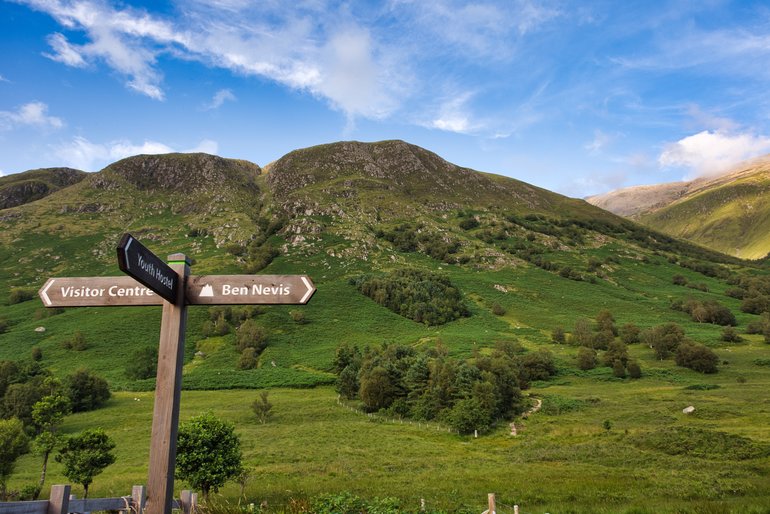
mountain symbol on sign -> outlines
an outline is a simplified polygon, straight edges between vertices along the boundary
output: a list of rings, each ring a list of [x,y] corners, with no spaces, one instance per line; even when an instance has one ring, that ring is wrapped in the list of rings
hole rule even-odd
[[[214,295],[213,287],[209,284],[205,284],[202,289],[199,295],[199,297],[213,297]]]

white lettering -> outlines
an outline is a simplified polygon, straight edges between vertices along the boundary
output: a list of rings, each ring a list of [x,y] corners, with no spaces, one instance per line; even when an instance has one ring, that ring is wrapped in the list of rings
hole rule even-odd
[[[276,286],[266,286],[259,284],[252,285],[251,293],[252,295],[273,296],[287,296],[291,294],[290,287],[283,284]]]

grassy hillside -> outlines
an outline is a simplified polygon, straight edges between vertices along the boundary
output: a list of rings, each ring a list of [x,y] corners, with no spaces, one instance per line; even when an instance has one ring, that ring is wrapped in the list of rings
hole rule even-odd
[[[61,189],[74,184],[85,178],[86,172],[69,168],[46,168],[28,171],[3,177],[0,177],[0,210],[21,205],[43,198]]]
[[[767,236],[770,225],[770,161],[766,158],[749,163],[728,174],[719,177],[686,182],[629,188],[589,198],[589,202],[617,214],[629,217],[655,230],[731,255],[745,259],[762,259],[770,253],[770,240]]]
[[[248,314],[267,332],[267,345],[255,369],[239,370],[234,321],[227,330],[211,333],[222,311],[199,306],[190,307],[184,375],[183,417],[210,410],[235,422],[255,478],[246,485],[246,499],[285,507],[290,498],[304,502],[322,492],[349,492],[368,497],[398,496],[412,509],[425,497],[431,508],[483,510],[487,492],[497,492],[505,504],[521,503],[528,512],[752,512],[770,502],[767,407],[761,393],[770,385],[770,349],[761,335],[745,335],[747,326],[761,317],[740,311],[741,300],[731,291],[742,277],[767,276],[767,269],[659,234],[589,205],[509,179],[455,167],[431,153],[400,141],[374,144],[342,143],[293,152],[263,170],[253,164],[201,155],[142,156],[125,160],[37,202],[0,211],[0,314],[8,328],[0,337],[0,359],[26,360],[38,346],[43,364],[61,378],[84,365],[108,379],[116,395],[105,408],[68,417],[65,427],[70,434],[93,424],[103,426],[118,442],[118,464],[94,481],[93,494],[125,494],[131,484],[144,482],[153,379],[135,380],[128,373],[141,349],[157,343],[161,308],[80,308],[46,312],[37,298],[11,304],[12,288],[38,289],[49,276],[118,275],[114,248],[122,231],[130,231],[159,256],[180,251],[194,258],[192,274],[228,274],[266,263],[260,274],[309,274],[319,290],[307,306],[263,306]],[[337,404],[331,363],[340,342],[363,347],[395,342],[419,349],[434,348],[440,341],[451,356],[465,358],[488,354],[497,342],[518,342],[526,353],[548,348],[560,369],[555,379],[534,383],[529,393],[543,400],[543,411],[515,423],[524,430],[515,438],[504,423],[479,440],[459,436],[436,424],[415,426],[359,414]],[[656,359],[650,347],[630,344],[630,353],[642,366],[641,380],[613,378],[612,368],[577,369],[577,346],[552,343],[552,332],[559,327],[571,332],[579,319],[594,319],[601,310],[610,310],[619,326],[630,322],[643,329],[676,321],[690,338],[712,348],[719,357],[719,372],[708,376]],[[436,327],[403,318],[360,293],[350,279],[407,267],[442,273],[461,292],[472,315]],[[670,309],[673,301],[690,299],[719,302],[735,314],[742,343],[722,341],[723,326],[695,322],[686,313]],[[266,426],[256,424],[249,406],[261,388],[270,388],[276,417]],[[21,459],[12,488],[34,481],[38,459],[30,455]],[[77,351],[64,344],[79,330],[86,338],[86,350]],[[755,449],[743,460],[731,453],[732,445]],[[693,441],[683,456],[668,441]],[[696,405],[696,415],[682,415],[683,407]],[[49,484],[62,480],[55,465]],[[238,486],[229,486],[226,495],[237,497]]]

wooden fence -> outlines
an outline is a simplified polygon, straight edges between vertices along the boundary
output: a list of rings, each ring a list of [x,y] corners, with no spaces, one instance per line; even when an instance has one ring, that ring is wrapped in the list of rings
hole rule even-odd
[[[121,511],[127,514],[142,514],[146,501],[146,486],[134,486],[130,496],[111,498],[98,498],[78,499],[70,494],[71,487],[67,485],[54,485],[51,489],[49,500],[9,502],[0,502],[0,514],[81,514],[99,511]],[[195,514],[197,507],[197,494],[186,490],[181,492],[179,500],[173,500],[171,508],[178,509],[184,514]]]

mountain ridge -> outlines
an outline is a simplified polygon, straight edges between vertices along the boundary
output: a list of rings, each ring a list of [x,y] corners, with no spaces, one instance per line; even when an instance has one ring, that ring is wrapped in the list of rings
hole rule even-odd
[[[731,172],[715,177],[702,178],[691,181],[626,188],[587,198],[588,202],[672,236],[685,239],[737,257],[748,259],[760,259],[770,254],[770,240],[766,235],[770,229],[770,155],[739,165]]]

